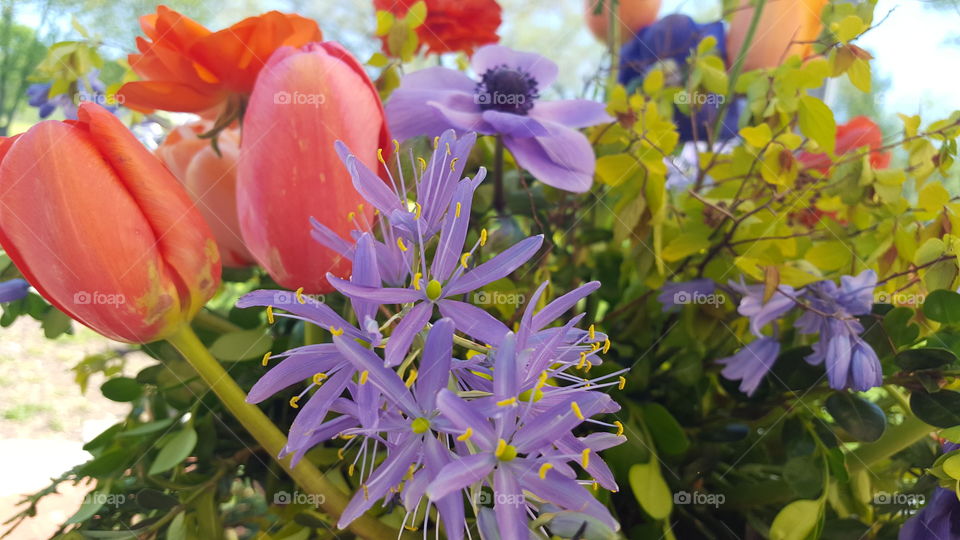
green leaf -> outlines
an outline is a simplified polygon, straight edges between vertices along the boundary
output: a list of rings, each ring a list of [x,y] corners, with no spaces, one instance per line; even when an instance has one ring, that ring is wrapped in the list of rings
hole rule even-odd
[[[668,454],[675,455],[685,452],[689,446],[690,442],[683,428],[670,412],[663,406],[658,403],[653,402],[642,405],[643,419],[658,449]]]
[[[632,175],[641,167],[635,158],[628,154],[614,154],[601,157],[597,159],[596,168],[596,173],[599,177],[601,181],[610,186],[617,186]]]
[[[143,390],[142,386],[135,379],[124,377],[117,377],[107,381],[101,385],[100,389],[103,395],[112,401],[121,402],[129,402],[134,401],[142,396]]]
[[[831,154],[835,152],[836,132],[836,124],[833,113],[820,99],[807,95],[800,97],[800,106],[798,112],[799,126],[802,133],[817,143],[821,149]]]
[[[772,132],[770,126],[764,123],[757,126],[751,126],[745,127],[740,130],[740,134],[750,146],[757,148],[762,148],[768,144],[772,139]]]
[[[137,437],[160,431],[167,428],[174,422],[175,418],[164,419],[145,423],[130,429],[122,432],[117,435],[119,437]]]
[[[709,232],[705,230],[684,233],[672,239],[662,250],[661,257],[664,261],[673,262],[697,253],[709,247],[710,243],[708,238]]]
[[[783,478],[798,497],[810,498],[818,496],[823,488],[823,479],[824,475],[822,459],[817,456],[810,455],[792,458],[788,460],[784,467]]]
[[[954,479],[960,479],[960,455],[953,455],[942,461],[941,465],[945,473]]]
[[[945,290],[937,290],[930,293],[926,298],[922,308],[923,313],[928,319],[945,324],[956,324],[960,323],[960,294],[953,291]]]
[[[880,438],[886,427],[886,418],[883,411],[875,404],[848,392],[836,392],[829,397],[825,403],[827,410],[840,426],[858,441],[867,442],[873,442]]]
[[[804,540],[814,532],[818,525],[821,518],[821,503],[816,500],[798,500],[789,504],[778,513],[771,526],[769,536],[770,540]]]
[[[175,497],[154,489],[146,488],[136,493],[135,499],[137,504],[142,508],[149,510],[168,510],[178,505],[180,501]]]
[[[673,505],[672,495],[662,476],[656,460],[652,460],[647,463],[636,463],[630,469],[628,475],[630,486],[640,506],[654,519],[666,519],[670,515]]]
[[[914,315],[914,310],[904,307],[896,307],[888,312],[884,317],[883,324],[885,331],[897,347],[908,345],[914,342],[919,335],[920,327],[916,324],[909,324]]]
[[[895,360],[896,364],[902,369],[906,371],[915,371],[938,368],[944,366],[957,362],[958,358],[952,351],[940,348],[921,348],[919,349],[909,349],[901,352],[896,355]]]
[[[71,330],[72,320],[65,314],[56,308],[52,308],[43,316],[42,327],[44,331],[44,336],[48,339],[53,339]]]
[[[947,390],[942,390],[935,393],[929,393],[921,391],[913,392],[910,399],[910,407],[913,413],[921,420],[936,427],[947,428],[960,425],[960,393]]]
[[[161,473],[171,469],[181,463],[190,455],[197,443],[197,433],[192,427],[187,427],[175,434],[164,443],[157,456],[149,468],[148,474],[153,475]]]
[[[872,86],[872,81],[870,64],[867,60],[860,58],[856,58],[851,64],[847,71],[848,78],[854,86],[863,92],[867,93],[871,92]]]
[[[239,361],[260,358],[269,351],[273,343],[272,338],[262,329],[252,329],[239,331],[226,334],[218,338],[210,348],[210,353],[215,357],[224,361]]]

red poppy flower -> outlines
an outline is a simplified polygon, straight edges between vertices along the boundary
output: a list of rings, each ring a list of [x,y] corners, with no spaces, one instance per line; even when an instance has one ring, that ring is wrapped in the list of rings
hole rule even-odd
[[[499,42],[497,30],[501,23],[501,8],[495,0],[426,0],[427,14],[425,22],[416,30],[421,44],[425,45],[428,51],[436,54],[461,51],[469,54],[478,46]],[[402,18],[417,0],[374,0],[373,4],[376,10],[389,12]]]
[[[156,109],[185,112],[204,112],[219,106],[233,95],[247,96],[251,92],[258,73],[272,53],[281,46],[300,46],[323,39],[315,21],[298,16],[273,11],[243,20],[224,30],[212,32],[197,22],[164,6],[158,6],[157,13],[141,17],[140,23],[147,39],[137,38],[138,54],[128,55],[130,67],[145,80],[125,84],[118,93],[122,102],[132,109],[148,112]]]
[[[891,153],[875,151],[883,146],[883,135],[878,125],[867,117],[860,116],[852,119],[847,123],[837,127],[836,136],[836,155],[841,156],[867,146],[873,151],[870,155],[871,166],[875,169],[884,169],[890,165]],[[832,163],[831,159],[825,154],[814,154],[803,152],[798,157],[799,161],[807,168],[814,168],[826,175]]]

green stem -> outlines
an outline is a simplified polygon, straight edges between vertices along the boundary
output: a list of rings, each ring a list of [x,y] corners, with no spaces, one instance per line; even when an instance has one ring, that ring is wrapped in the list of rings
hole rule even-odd
[[[309,322],[304,322],[304,345],[311,345],[323,342],[322,329],[321,327]]]
[[[494,196],[493,205],[498,215],[503,215],[506,204],[504,189],[504,169],[505,165],[504,152],[504,144],[501,136],[496,136],[495,157]]]
[[[194,322],[205,329],[217,332],[222,334],[234,332],[242,330],[242,328],[226,319],[213,312],[206,309],[201,309],[194,318]]]
[[[724,101],[720,107],[711,132],[709,135],[711,142],[715,141],[727,110],[734,97],[736,90],[736,85],[746,60],[747,53],[748,53],[761,18],[767,0],[756,0],[752,17],[743,43],[739,51],[729,76],[728,90]]]
[[[277,457],[287,442],[286,438],[264,413],[257,407],[246,402],[246,395],[200,341],[189,326],[185,325],[167,340],[179,350],[231,413],[266,451],[291,477],[298,486],[312,494],[322,496],[322,510],[334,516],[339,516],[348,503],[348,497],[325,478],[323,474],[307,459],[301,460],[296,467],[291,467],[288,460],[281,460]],[[397,531],[370,516],[360,516],[347,527],[360,537],[372,540],[397,537]]]
[[[863,445],[854,450],[847,461],[851,473],[862,468],[868,468],[872,465],[897,453],[921,440],[930,436],[937,428],[924,423],[913,415],[908,415],[900,425],[888,428],[881,438],[873,443]]]

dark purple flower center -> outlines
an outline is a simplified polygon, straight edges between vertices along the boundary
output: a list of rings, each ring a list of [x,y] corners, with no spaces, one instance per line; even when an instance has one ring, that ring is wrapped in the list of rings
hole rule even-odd
[[[476,102],[482,110],[495,110],[512,114],[526,115],[534,105],[535,100],[539,98],[537,81],[529,74],[503,65],[486,71],[477,85],[475,95]]]

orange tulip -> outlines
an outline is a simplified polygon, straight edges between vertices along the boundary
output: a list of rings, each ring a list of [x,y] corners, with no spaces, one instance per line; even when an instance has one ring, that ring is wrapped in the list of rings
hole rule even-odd
[[[210,230],[182,187],[158,159],[147,150],[117,118],[98,105],[83,102],[76,122],[46,121],[36,125],[23,134],[0,140],[0,244],[30,283],[51,303],[78,321],[112,339],[130,342],[148,342],[169,336],[200,309],[219,287],[220,258]]]
[[[224,267],[242,267],[254,264],[254,260],[244,244],[240,235],[236,204],[236,188],[237,164],[239,157],[240,133],[238,127],[221,131],[218,139],[219,157],[208,140],[197,136],[208,131],[214,126],[209,122],[196,122],[191,124],[180,126],[172,131],[156,151],[157,156],[164,162],[177,179],[181,181],[210,227],[218,244]]]
[[[314,217],[343,237],[349,237],[350,230],[370,223],[374,217],[370,205],[360,208],[363,200],[352,185],[351,177],[335,151],[334,143],[341,139],[368,168],[377,169],[377,148],[387,148],[389,137],[379,96],[360,63],[338,44],[326,41],[299,49],[285,48],[277,51],[259,77],[246,112],[237,188],[240,227],[245,244],[256,259],[280,285],[290,288],[303,287],[307,293],[324,293],[332,290],[324,275],[329,271],[340,277],[349,276],[350,262],[311,239],[309,218]]]
[[[649,25],[655,21],[661,6],[661,0],[619,0],[618,17],[621,26],[620,31],[621,42],[625,43],[634,37],[639,30]],[[607,42],[609,38],[608,34],[610,18],[610,0],[604,0],[603,9],[597,14],[597,6],[601,0],[586,0],[585,16],[588,27],[595,36],[602,41]]]
[[[793,55],[805,58],[811,54],[811,42],[819,36],[821,29],[821,12],[828,0],[768,0],[763,10],[750,47],[745,59],[744,70],[750,70],[776,67],[783,60]],[[727,37],[728,60],[731,65],[735,62],[744,41],[754,13],[749,0],[741,0],[741,7],[734,14]]]
[[[273,52],[281,46],[299,46],[322,39],[321,31],[313,20],[274,11],[246,19],[224,30],[212,32],[193,20],[164,6],[158,6],[157,13],[141,17],[140,23],[147,39],[137,38],[138,53],[127,56],[130,67],[145,80],[125,84],[118,92],[119,100],[128,107],[148,113],[154,109],[202,113],[221,106],[232,97],[243,99],[252,91],[257,75]]]

